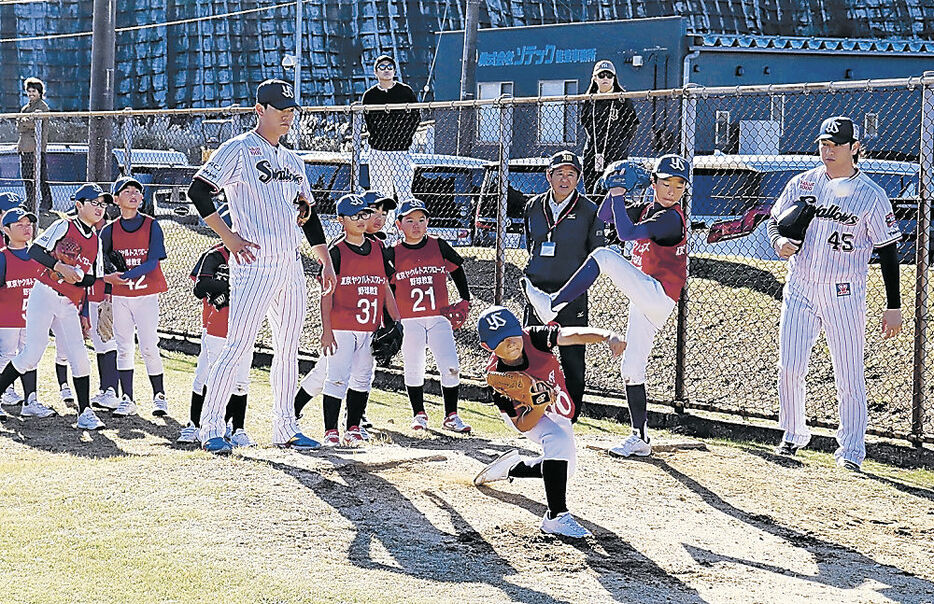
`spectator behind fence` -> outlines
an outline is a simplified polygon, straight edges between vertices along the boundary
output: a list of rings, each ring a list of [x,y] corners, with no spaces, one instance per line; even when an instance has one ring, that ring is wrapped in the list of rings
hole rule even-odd
[[[414,169],[409,150],[420,121],[419,111],[399,109],[390,111],[371,111],[364,114],[367,130],[369,134],[369,166],[370,188],[394,197],[400,203],[412,198],[412,184]],[[378,83],[365,92],[362,99],[363,105],[405,104],[418,102],[410,86],[395,80],[396,65],[393,58],[387,55],[380,55],[373,67]],[[395,223],[391,215],[386,222],[387,226]]]
[[[583,157],[583,173],[586,192],[593,194],[598,180],[608,165],[616,161],[628,158],[630,145],[634,137],[639,121],[632,103],[629,99],[610,99],[606,100],[587,100],[582,103],[580,115],[580,122],[587,135]],[[601,60],[595,64],[588,94],[600,93],[623,92],[624,88],[619,84],[614,64],[608,60]]]
[[[25,207],[35,207],[35,184],[36,122],[34,118],[19,118],[16,123],[19,136],[17,147],[21,160],[21,172],[25,187],[27,201]],[[42,119],[42,134],[40,160],[41,164],[40,187],[42,199],[37,210],[48,211],[52,209],[52,199],[51,192],[48,182],[48,173],[46,157],[46,150],[48,138],[48,119]],[[37,78],[31,77],[25,80],[24,88],[29,100],[25,106],[21,109],[21,113],[48,112],[50,108],[44,99],[44,83]]]
[[[580,158],[571,151],[562,151],[551,157],[546,174],[550,187],[546,192],[531,198],[525,206],[524,223],[529,260],[524,273],[531,284],[547,293],[556,292],[575,272],[593,250],[605,245],[604,224],[597,216],[597,205],[576,190],[582,172]],[[583,405],[585,366],[585,347],[581,345],[560,346],[560,360],[566,379],[568,393],[575,405],[573,421],[578,417]],[[564,327],[580,327],[588,325],[588,299],[586,293],[571,302],[554,317],[558,324]],[[532,307],[527,304],[524,315],[524,326],[541,325]]]

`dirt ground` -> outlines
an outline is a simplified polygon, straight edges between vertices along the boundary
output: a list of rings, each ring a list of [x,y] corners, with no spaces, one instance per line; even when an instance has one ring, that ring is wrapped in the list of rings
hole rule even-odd
[[[73,410],[43,425],[34,420],[8,419],[0,429],[0,592],[6,602],[79,601],[121,602],[214,601],[217,595],[230,602],[741,602],[934,602],[934,474],[927,470],[903,470],[869,462],[859,476],[837,469],[828,455],[809,452],[792,461],[775,458],[766,445],[707,440],[704,448],[658,452],[645,460],[617,460],[596,449],[616,443],[627,427],[605,421],[586,420],[578,425],[578,472],[570,485],[569,507],[595,537],[576,542],[542,535],[537,526],[545,510],[542,484],[533,478],[475,487],[471,479],[489,460],[512,447],[534,456],[535,445],[506,431],[489,407],[465,402],[463,416],[475,426],[475,436],[463,437],[435,432],[420,437],[409,431],[404,399],[395,393],[376,393],[369,412],[378,428],[374,442],[363,450],[338,449],[304,454],[268,447],[268,375],[254,370],[253,433],[263,446],[223,459],[173,443],[185,414],[183,379],[173,379],[171,416],[156,420],[147,415],[109,422],[107,430],[94,434],[75,432]],[[675,434],[658,433],[655,444],[697,443]],[[179,355],[167,365],[180,376],[190,362]],[[428,407],[435,422],[440,413],[435,400]]]

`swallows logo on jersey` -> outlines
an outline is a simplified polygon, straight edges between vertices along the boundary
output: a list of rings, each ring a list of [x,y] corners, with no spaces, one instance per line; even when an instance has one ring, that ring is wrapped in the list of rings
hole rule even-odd
[[[286,168],[278,169],[274,169],[269,161],[264,159],[255,165],[256,169],[260,173],[259,180],[265,184],[273,180],[288,182],[302,182],[304,177],[291,171]]]
[[[822,218],[839,222],[845,225],[852,226],[857,224],[859,219],[857,215],[843,212],[839,206],[835,205],[829,206],[820,206],[815,209],[815,218]]]

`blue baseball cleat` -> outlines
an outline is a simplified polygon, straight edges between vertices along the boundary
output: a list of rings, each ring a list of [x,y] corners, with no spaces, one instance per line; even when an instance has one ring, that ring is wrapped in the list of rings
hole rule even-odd
[[[214,437],[203,443],[202,448],[206,451],[218,455],[227,455],[231,453],[232,447],[230,443],[222,437]]]
[[[285,443],[276,443],[276,446],[280,448],[289,448],[300,451],[308,451],[320,449],[321,444],[317,441],[298,432],[294,435]]]

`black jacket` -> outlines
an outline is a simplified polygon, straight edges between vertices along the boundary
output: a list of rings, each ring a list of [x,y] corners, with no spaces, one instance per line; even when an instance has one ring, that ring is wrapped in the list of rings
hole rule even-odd
[[[604,153],[605,165],[628,157],[629,149],[636,132],[639,121],[632,103],[629,99],[620,100],[610,99],[611,100],[584,101],[581,107],[580,122],[587,136],[584,148],[584,170],[592,170],[595,151]]]
[[[532,284],[549,293],[556,291],[570,278],[583,263],[591,251],[605,245],[604,224],[597,216],[597,205],[584,196],[575,191],[569,200],[552,232],[551,241],[556,244],[555,255],[550,257],[541,255],[541,244],[548,239],[549,225],[555,224],[548,201],[550,190],[530,199],[526,205],[524,216],[527,249],[531,255],[524,272]]]
[[[381,111],[372,111],[364,113],[364,118],[369,136],[369,145],[372,149],[384,151],[406,151],[411,146],[414,135],[420,123],[420,114],[418,110],[401,110]],[[413,90],[407,85],[401,82],[396,82],[390,89],[383,90],[376,84],[365,92],[362,99],[363,105],[374,105],[416,103],[417,100]]]

